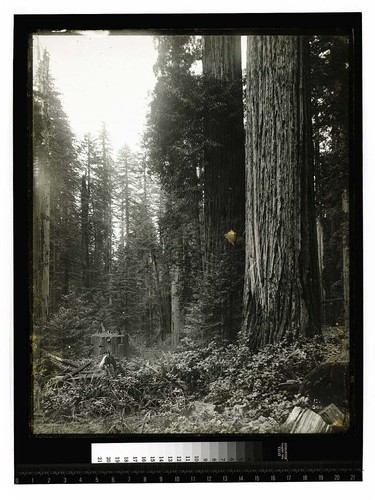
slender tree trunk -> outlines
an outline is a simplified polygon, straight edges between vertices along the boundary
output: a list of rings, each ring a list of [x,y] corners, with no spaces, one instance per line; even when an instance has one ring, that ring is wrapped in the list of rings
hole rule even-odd
[[[125,234],[125,278],[126,285],[125,294],[125,305],[127,313],[127,317],[128,319],[130,315],[129,306],[129,269],[129,265],[130,227],[130,212],[129,197],[130,199],[129,190],[129,166],[128,159],[126,156],[124,160],[125,174],[125,181],[124,212]],[[130,326],[129,321],[127,318],[126,322],[126,329],[128,330]]]
[[[102,136],[102,148],[104,176],[104,193],[105,199],[104,203],[103,224],[103,255],[104,273],[105,287],[107,288],[108,298],[108,305],[112,306],[112,280],[111,275],[112,253],[112,209],[111,205],[112,201],[112,183],[109,160],[107,156],[107,134],[105,125],[103,125]]]
[[[50,184],[49,169],[47,155],[43,146],[34,150],[34,156],[37,155],[36,161],[38,172],[34,181],[34,253],[33,259],[34,277],[34,303],[36,318],[36,323],[43,325],[46,323],[49,311],[49,285],[50,275],[49,271],[50,259]]]
[[[323,285],[324,260],[324,227],[320,218],[318,216],[317,221],[317,238],[318,258],[318,262],[319,276],[321,295],[321,301],[325,301],[325,297]]]
[[[49,57],[45,52],[43,60],[43,70],[41,75],[40,88],[42,99],[41,107],[42,133],[42,144],[37,144],[34,140],[34,202],[33,259],[34,281],[34,302],[35,324],[45,325],[48,318],[49,310],[50,266],[50,198],[51,194],[50,177],[49,146],[49,120],[48,97],[49,73]]]
[[[41,259],[40,263],[41,281],[40,297],[41,305],[41,313],[42,325],[47,321],[49,310],[49,274],[50,252],[50,181],[49,172],[45,171],[43,175],[44,178],[41,185]],[[46,166],[48,169],[48,164],[46,161]]]
[[[302,337],[311,337],[320,333],[321,326],[316,224],[314,200],[308,50],[308,42],[305,37],[291,36],[248,36],[247,85],[246,168],[246,260],[243,329],[254,348],[286,338],[289,342]]]
[[[82,270],[82,278],[83,288],[87,290],[90,286],[89,277],[89,269],[90,265],[89,258],[90,257],[89,252],[89,196],[87,184],[86,179],[86,175],[82,176],[81,199],[81,223],[82,227],[81,240]]]
[[[149,344],[152,345],[154,330],[154,311],[153,298],[154,282],[154,278],[152,270],[152,258],[147,252],[145,255],[145,288],[147,300],[146,303],[146,327],[145,325],[146,334]],[[149,202],[148,195],[147,168],[147,163],[143,158],[142,163],[142,172],[143,192],[142,199],[145,213],[148,218],[148,206]]]
[[[324,226],[320,217],[317,217],[317,239],[318,261],[319,280],[320,286],[321,313],[322,325],[326,324],[326,304],[325,300],[324,277],[324,262],[325,257],[324,252]]]
[[[244,232],[245,174],[244,167],[245,161],[242,94],[241,41],[239,36],[208,36],[203,38],[203,73],[218,92],[217,98],[218,108],[214,106],[205,116],[204,125],[205,136],[208,142],[205,149],[204,176],[205,278],[208,282],[213,302],[220,304],[214,313],[218,326],[217,333],[226,338],[234,338],[241,327],[241,310],[243,286],[244,260],[244,247],[237,244]],[[239,238],[234,240],[232,245],[224,236],[231,231]]]
[[[144,280],[145,286],[145,294],[146,298],[145,309],[145,316],[144,314],[145,322],[145,332],[147,341],[151,346],[153,339],[153,311],[152,292],[154,288],[152,281],[152,275],[151,273],[149,256],[146,254],[145,265],[145,276]]]
[[[160,279],[158,266],[156,257],[154,252],[151,250],[151,256],[153,264],[156,284],[157,291],[158,295],[159,317],[159,321],[160,335],[162,340],[165,340],[166,336],[170,334],[171,328],[170,307],[166,295],[163,284]]]
[[[59,287],[58,264],[58,254],[57,241],[58,239],[56,227],[57,215],[57,207],[51,202],[50,213],[50,259],[49,272],[50,276],[49,279],[50,283],[49,302],[49,315],[55,312],[60,298]],[[51,197],[52,199],[52,192]]]
[[[171,324],[172,346],[174,348],[176,348],[182,335],[184,318],[183,317],[183,310],[180,298],[180,271],[179,267],[175,265],[171,270]]]
[[[63,279],[63,294],[68,295],[70,290],[71,268],[71,258],[68,247],[64,246],[62,253],[62,257]],[[64,203],[62,212],[62,216],[64,221],[68,221],[69,217],[69,212],[68,207],[66,203]]]
[[[108,281],[109,281],[109,277],[111,260],[111,234],[112,230],[111,203],[111,183],[109,167],[107,158],[106,133],[104,128],[103,132],[102,145],[103,151],[103,164],[105,183],[105,190],[104,194],[106,198],[104,204],[104,221],[103,219],[104,227],[104,260],[104,272]]]
[[[129,246],[130,226],[130,203],[129,182],[129,166],[128,161],[126,158],[125,165],[125,212],[126,234],[126,244],[127,248]]]

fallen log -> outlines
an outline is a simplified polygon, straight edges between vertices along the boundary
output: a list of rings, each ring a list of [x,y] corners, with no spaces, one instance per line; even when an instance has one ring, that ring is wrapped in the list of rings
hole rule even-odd
[[[92,364],[92,360],[78,368],[69,374],[70,376],[74,376],[82,371]]]
[[[75,375],[72,377],[66,379],[69,380],[89,380],[90,382],[94,379],[100,378],[104,378],[106,374],[104,371],[98,370],[94,370],[92,371],[82,372]]]
[[[60,357],[46,351],[43,352],[52,360],[68,367],[78,368],[79,366],[77,363],[61,358]]]
[[[286,380],[288,381],[279,384],[279,387],[280,389],[290,391],[291,393],[300,391],[301,385],[301,381],[297,380]]]

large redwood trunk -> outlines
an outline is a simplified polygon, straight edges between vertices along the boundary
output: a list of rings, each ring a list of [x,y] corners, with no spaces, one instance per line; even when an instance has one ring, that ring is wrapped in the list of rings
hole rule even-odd
[[[208,142],[205,148],[204,169],[204,213],[205,279],[209,285],[209,292],[212,296],[212,302],[219,305],[213,313],[216,324],[215,332],[225,338],[234,338],[240,329],[244,265],[244,249],[240,242],[244,231],[245,177],[244,137],[242,93],[241,40],[239,36],[206,36],[203,40],[203,73],[215,96],[214,105],[209,108],[204,121],[205,136]],[[230,243],[225,236],[230,230],[237,235]]]
[[[314,204],[313,169],[309,78],[308,41],[305,37],[291,36],[249,36],[247,51],[246,192],[246,258],[243,329],[253,348],[284,339],[290,341],[303,337],[311,337],[320,333],[321,322],[316,223]]]

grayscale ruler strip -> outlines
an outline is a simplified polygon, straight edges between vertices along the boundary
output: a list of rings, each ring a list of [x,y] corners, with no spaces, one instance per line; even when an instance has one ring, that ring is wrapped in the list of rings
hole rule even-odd
[[[221,441],[219,442],[163,442],[159,443],[155,442],[151,443],[93,443],[91,446],[91,464],[152,463],[184,463],[247,462],[262,461],[262,442],[235,442],[231,441],[225,442]]]

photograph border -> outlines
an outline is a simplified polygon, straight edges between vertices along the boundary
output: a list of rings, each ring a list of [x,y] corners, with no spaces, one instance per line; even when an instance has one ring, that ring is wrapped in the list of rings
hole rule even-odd
[[[58,464],[79,469],[90,464],[91,444],[97,442],[149,442],[180,441],[249,440],[263,443],[265,462],[282,466],[277,460],[277,448],[281,442],[287,442],[290,455],[289,461],[301,464],[336,463],[352,464],[361,469],[362,459],[363,403],[363,284],[362,143],[362,38],[360,13],[324,13],[320,14],[218,14],[64,15],[15,15],[14,20],[14,152],[14,370],[14,398],[15,460],[16,470],[54,467]],[[352,103],[350,110],[350,189],[350,372],[354,392],[351,397],[352,407],[350,428],[347,433],[338,435],[242,434],[229,435],[225,434],[148,434],[100,435],[96,434],[64,435],[33,435],[31,430],[32,408],[32,386],[31,305],[30,294],[32,279],[30,270],[32,242],[32,143],[31,138],[32,60],[29,38],[32,33],[62,29],[73,30],[92,30],[99,29],[136,31],[140,35],[184,33],[227,34],[329,34],[353,33],[350,55],[350,92]]]

